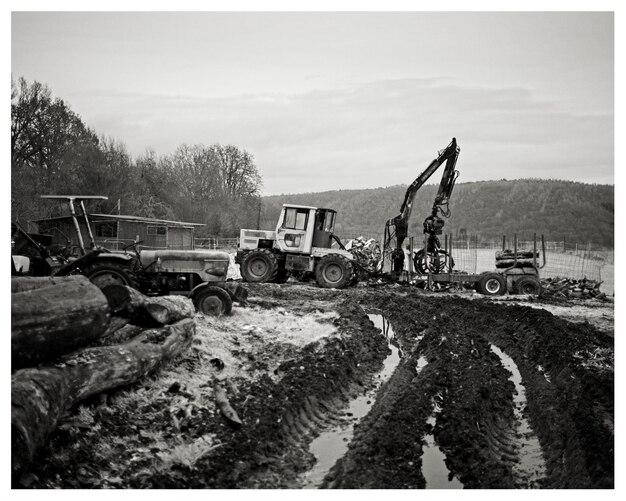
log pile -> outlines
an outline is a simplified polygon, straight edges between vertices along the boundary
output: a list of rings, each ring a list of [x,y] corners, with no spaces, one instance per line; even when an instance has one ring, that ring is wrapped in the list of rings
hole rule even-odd
[[[365,269],[369,272],[372,273],[379,271],[382,255],[378,242],[374,239],[365,240],[362,236],[351,240],[345,245],[345,249],[354,255],[356,261]]]
[[[539,265],[539,252],[531,250],[519,250],[515,251],[508,249],[500,251],[496,251],[495,256],[496,264],[496,268],[508,268],[514,266],[533,266],[533,252],[535,256],[535,263]]]
[[[555,298],[604,299],[606,298],[606,294],[600,291],[600,286],[603,282],[585,279],[578,280],[558,277],[552,278],[542,279],[542,297],[551,297]]]
[[[133,290],[117,290],[110,303],[104,293],[83,276],[63,280],[18,278],[12,280],[12,343],[13,372],[11,386],[12,473],[14,479],[19,476],[70,408],[82,400],[102,392],[133,383],[152,373],[169,360],[184,352],[190,345],[195,332],[194,309],[190,300],[178,297],[148,298]]]

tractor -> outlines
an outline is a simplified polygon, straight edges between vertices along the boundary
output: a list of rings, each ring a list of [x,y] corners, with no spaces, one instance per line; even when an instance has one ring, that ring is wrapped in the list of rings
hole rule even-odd
[[[333,232],[337,214],[335,210],[301,205],[285,204],[282,208],[275,231],[242,229],[235,262],[240,265],[242,277],[248,282],[265,282],[284,283],[292,273],[313,274],[318,285],[325,288],[343,288],[356,283],[359,265],[353,254],[347,251],[339,239]],[[340,248],[331,248],[334,241]]]
[[[44,235],[29,234],[15,223],[15,241],[20,243],[21,255],[27,254],[25,250],[30,245],[28,260],[36,265],[31,267],[30,274],[62,276],[80,274],[87,276],[91,282],[101,288],[114,284],[130,286],[147,295],[183,295],[192,299],[197,310],[208,315],[229,314],[232,309],[233,299],[242,302],[247,298],[247,291],[237,283],[226,281],[230,258],[226,252],[211,250],[184,250],[164,249],[144,250],[140,248],[141,241],[134,241],[120,251],[112,251],[96,245],[88,216],[83,205],[85,200],[107,200],[105,196],[42,196],[48,199],[67,200],[79,244],[77,253],[72,252],[69,241],[66,248],[54,250],[45,246],[46,239]],[[12,274],[23,274],[28,267],[23,258],[12,256]],[[86,247],[79,223],[75,203],[77,203],[88,233],[90,248]],[[16,263],[20,263],[20,271],[16,267]]]

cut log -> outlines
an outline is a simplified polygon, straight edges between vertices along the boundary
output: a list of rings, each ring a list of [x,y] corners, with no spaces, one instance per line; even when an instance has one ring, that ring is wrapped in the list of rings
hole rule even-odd
[[[179,355],[190,346],[196,325],[192,319],[185,319],[174,324],[155,329],[148,329],[127,344],[105,347],[97,347],[80,350],[57,360],[54,365],[17,371],[12,377],[11,391],[12,467],[13,478],[20,474],[31,461],[37,449],[44,444],[50,432],[55,429],[64,413],[81,400],[108,390],[133,383],[153,372],[170,359]]]
[[[72,276],[48,277],[11,277],[11,293],[15,293],[59,285],[75,282],[82,283],[90,282],[85,276],[79,275],[70,275]]]
[[[221,386],[217,380],[215,380],[213,385],[216,403],[222,414],[225,417],[231,422],[237,425],[242,425],[242,422],[236,412],[230,404],[225,391]]]
[[[162,325],[175,322],[181,319],[192,317],[195,313],[193,302],[188,298],[181,296],[146,296],[134,289],[124,285],[109,285],[102,290],[107,298],[112,312],[117,315],[127,317],[130,323],[148,326]]]
[[[124,285],[108,285],[102,289],[111,309],[112,314],[130,318],[138,312],[144,305],[146,296],[135,289]]]
[[[74,279],[61,281],[52,286],[28,290],[24,292],[17,292],[11,295],[11,340],[12,370],[35,365],[89,344],[104,335],[110,322],[109,307],[106,298],[99,289],[84,277],[71,277]]]
[[[496,251],[495,256],[496,260],[505,259],[514,259],[515,255],[516,255],[519,260],[521,258],[532,259],[534,253],[536,258],[540,257],[539,256],[539,252],[531,250],[518,250],[516,253],[512,250],[508,250],[501,251]]]
[[[152,319],[161,324],[168,324],[185,318],[189,318],[195,316],[195,308],[191,300],[182,296],[161,296],[157,297],[147,297],[144,307],[145,311],[149,314]]]
[[[533,259],[522,259],[518,258],[516,263],[514,259],[502,259],[496,260],[496,268],[500,269],[503,268],[508,268],[514,266],[514,265],[519,266],[533,266]],[[539,265],[538,260],[535,264]]]

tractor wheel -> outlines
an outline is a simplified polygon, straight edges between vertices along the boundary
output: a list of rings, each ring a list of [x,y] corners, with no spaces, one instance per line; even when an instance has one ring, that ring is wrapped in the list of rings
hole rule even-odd
[[[230,296],[226,290],[215,286],[206,286],[199,290],[193,297],[193,302],[196,310],[205,315],[212,316],[216,316],[227,315],[231,313],[233,304]]]
[[[518,279],[514,284],[513,289],[515,294],[524,294],[539,295],[542,290],[541,282],[535,277],[529,276]]]
[[[275,280],[278,272],[278,264],[277,259],[273,252],[268,249],[260,249],[249,252],[243,259],[240,268],[242,276],[247,282],[271,282]]]
[[[283,284],[287,282],[290,276],[290,274],[289,270],[281,269],[279,269],[274,280],[274,283],[281,284]]]
[[[94,262],[84,268],[83,273],[90,281],[101,289],[109,285],[126,285],[133,288],[138,289],[138,283],[133,272],[130,267],[115,261],[107,260],[103,260]]]
[[[320,259],[315,269],[315,275],[318,285],[325,288],[343,288],[349,285],[353,279],[354,273],[353,265],[349,260],[342,256],[337,254],[329,254]]]
[[[506,291],[506,282],[504,278],[501,274],[497,273],[487,273],[480,278],[476,285],[476,289],[479,293],[490,296],[503,295]]]
[[[428,262],[424,256],[424,251],[423,249],[414,253],[414,260],[415,271],[423,275],[430,273],[444,273],[451,272],[455,265],[453,258],[446,251],[440,250],[435,253],[431,252],[428,252]]]

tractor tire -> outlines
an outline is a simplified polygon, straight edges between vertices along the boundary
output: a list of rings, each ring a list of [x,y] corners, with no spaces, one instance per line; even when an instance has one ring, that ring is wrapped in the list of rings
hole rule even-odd
[[[241,274],[244,280],[248,282],[271,282],[275,280],[278,273],[278,265],[277,258],[271,250],[267,249],[259,249],[249,252],[243,259],[240,268]]]
[[[192,299],[196,310],[201,313],[208,316],[216,316],[229,315],[232,311],[233,302],[228,292],[224,289],[214,286],[206,286],[196,292]]]
[[[344,288],[351,284],[354,276],[354,269],[352,263],[344,257],[338,254],[329,254],[320,259],[315,268],[315,277],[319,286],[326,288],[335,288],[339,289]]]
[[[90,281],[101,289],[109,285],[125,285],[133,288],[138,289],[139,285],[133,271],[130,267],[115,261],[109,260],[102,260],[91,263],[84,268],[82,274],[86,276]]]
[[[476,284],[476,289],[479,293],[490,296],[503,295],[506,291],[506,280],[500,273],[485,273]]]
[[[518,279],[513,286],[513,290],[515,294],[523,294],[540,295],[542,290],[541,282],[538,278],[529,276]]]
[[[449,254],[448,252],[441,250],[436,253],[428,252],[429,260],[428,264],[424,258],[424,249],[416,252],[415,251],[413,261],[414,263],[415,271],[423,275],[430,273],[446,273],[452,271],[455,263],[451,255],[448,259]],[[435,257],[438,258],[439,262],[434,261]],[[449,261],[449,266],[445,265]]]
[[[281,284],[283,284],[287,282],[290,276],[290,274],[289,270],[281,269],[279,269],[274,280],[274,283]]]

